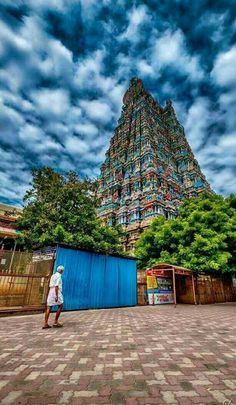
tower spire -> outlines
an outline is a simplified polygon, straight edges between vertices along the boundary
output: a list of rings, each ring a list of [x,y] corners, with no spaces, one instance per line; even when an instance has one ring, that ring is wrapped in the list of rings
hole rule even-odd
[[[129,102],[140,94],[145,92],[144,86],[142,80],[136,77],[132,77],[134,78],[131,78],[129,86],[123,98],[123,102],[124,104],[128,104]]]
[[[131,79],[130,84],[123,98],[124,104],[118,124],[110,143],[105,162],[102,166],[98,193],[101,200],[101,205],[97,212],[99,216],[110,225],[121,224],[128,233],[128,238],[126,242],[126,249],[131,249],[142,230],[146,228],[154,217],[161,215],[171,218],[176,217],[178,209],[184,198],[196,196],[203,191],[210,191],[210,187],[201,171],[184,134],[184,130],[178,121],[171,101],[167,102],[165,108],[161,107],[148,92],[140,79],[135,77]]]

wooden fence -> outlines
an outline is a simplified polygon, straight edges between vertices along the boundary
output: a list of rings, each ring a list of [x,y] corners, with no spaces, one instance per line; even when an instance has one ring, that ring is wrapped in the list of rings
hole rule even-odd
[[[45,304],[48,288],[48,282],[53,270],[53,258],[44,260],[43,256],[35,258],[33,253],[17,252],[0,250],[0,309],[14,307],[36,307],[40,308]]]
[[[199,304],[208,304],[226,302],[231,302],[236,300],[236,290],[233,285],[232,278],[230,275],[198,275],[196,281],[197,300]]]

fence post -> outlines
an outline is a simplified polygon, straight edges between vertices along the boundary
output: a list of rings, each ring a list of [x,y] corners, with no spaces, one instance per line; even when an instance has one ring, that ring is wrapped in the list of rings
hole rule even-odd
[[[49,291],[49,287],[50,279],[53,273],[54,266],[55,260],[55,251],[53,254],[51,266],[49,276],[47,282],[47,289],[46,296],[45,309],[46,311],[47,303],[47,299]]]
[[[174,300],[174,306],[176,307],[177,300],[176,299],[176,290],[175,275],[175,269],[176,268],[172,267],[172,274],[173,284]]]
[[[193,291],[194,305],[198,304],[196,302],[195,284],[194,279],[193,273],[192,275],[192,285]]]
[[[12,255],[9,267],[9,274],[11,271],[12,266],[15,253],[16,249],[17,241],[15,241]]]

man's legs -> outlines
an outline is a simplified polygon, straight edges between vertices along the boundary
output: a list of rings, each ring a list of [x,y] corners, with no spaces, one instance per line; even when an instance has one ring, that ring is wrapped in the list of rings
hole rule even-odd
[[[63,304],[60,304],[58,307],[55,318],[54,326],[55,325],[59,324],[58,321],[60,315],[63,307]]]
[[[51,310],[51,307],[47,305],[45,312],[45,325],[43,326],[48,326],[48,321]]]

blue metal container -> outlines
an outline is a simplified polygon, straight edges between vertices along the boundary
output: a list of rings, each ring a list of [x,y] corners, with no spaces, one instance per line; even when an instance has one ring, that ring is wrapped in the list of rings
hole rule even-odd
[[[137,304],[137,271],[135,259],[112,256],[70,248],[59,246],[57,249],[54,270],[55,272],[58,265],[63,265],[65,269],[62,276],[63,284],[64,310],[106,308],[128,306],[133,306]]]

